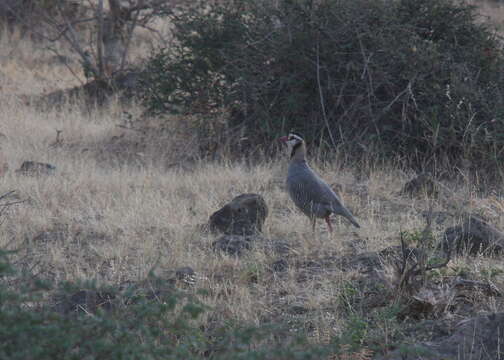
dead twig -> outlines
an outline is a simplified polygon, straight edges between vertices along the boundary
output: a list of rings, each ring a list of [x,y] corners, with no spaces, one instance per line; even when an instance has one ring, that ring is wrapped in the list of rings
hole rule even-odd
[[[325,105],[325,101],[321,83],[320,72],[320,39],[318,34],[317,41],[316,66],[317,76],[317,83],[319,92],[319,96],[322,113],[324,120],[333,148],[335,149],[337,148],[336,143],[331,130],[327,116]]]
[[[424,277],[422,283],[425,284],[426,280],[426,276],[429,271],[445,267],[451,259],[451,251],[447,251],[445,255],[445,259],[440,263],[428,265],[427,249],[428,245],[428,239],[431,233],[433,213],[432,205],[431,204],[426,221],[426,226],[422,232],[422,235],[419,241],[420,242],[420,246],[414,257],[413,252],[406,245],[403,233],[402,232],[400,237],[401,247],[401,258],[400,263],[397,267],[400,275],[400,279],[397,287],[402,291],[411,292],[416,277],[420,276]]]
[[[16,191],[17,190],[13,190],[9,191],[6,193],[2,195],[0,195],[0,200],[1,200],[8,197],[9,196],[13,195]]]

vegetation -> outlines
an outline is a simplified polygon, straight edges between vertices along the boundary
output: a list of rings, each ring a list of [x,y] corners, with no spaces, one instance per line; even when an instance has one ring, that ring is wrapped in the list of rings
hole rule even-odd
[[[164,286],[162,280],[151,277],[143,289],[135,285],[121,289],[110,287],[100,289],[91,283],[85,284],[62,283],[57,291],[60,302],[66,302],[66,309],[72,313],[64,313],[43,300],[42,295],[51,289],[51,283],[37,279],[17,278],[17,287],[8,286],[7,278],[12,279],[15,274],[8,261],[8,253],[1,251],[0,275],[3,279],[0,286],[0,357],[11,359],[165,359],[198,359],[204,357],[215,359],[317,359],[332,352],[329,347],[310,345],[300,337],[287,341],[284,336],[280,342],[271,341],[273,334],[280,335],[281,329],[277,326],[260,328],[242,325],[218,327],[210,335],[190,322],[202,314],[205,307],[193,298],[179,292],[174,288],[158,290]],[[94,303],[75,299],[93,297]],[[269,345],[257,346],[265,339],[270,339]]]
[[[462,167],[494,172],[504,147],[502,116],[504,112],[503,79],[499,70],[504,64],[497,37],[485,25],[478,23],[474,7],[449,0],[353,0],[333,1],[283,0],[278,2],[238,0],[210,5],[206,2],[170,17],[175,27],[174,40],[153,54],[147,67],[146,102],[153,113],[177,112],[201,113],[210,124],[220,108],[227,109],[230,126],[244,126],[253,141],[263,147],[275,137],[294,127],[314,144],[325,149],[339,149],[356,156],[398,157],[418,169],[445,170]]]

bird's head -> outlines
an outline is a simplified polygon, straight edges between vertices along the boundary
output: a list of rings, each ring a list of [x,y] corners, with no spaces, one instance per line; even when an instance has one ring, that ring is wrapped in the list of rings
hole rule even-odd
[[[292,131],[286,136],[280,137],[278,140],[286,144],[287,145],[288,153],[290,154],[291,158],[300,150],[305,147],[304,146],[304,141],[302,137],[299,133],[293,132]]]

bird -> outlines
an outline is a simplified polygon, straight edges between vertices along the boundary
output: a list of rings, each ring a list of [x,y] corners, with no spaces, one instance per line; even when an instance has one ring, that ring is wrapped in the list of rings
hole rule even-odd
[[[340,199],[327,183],[308,165],[306,158],[306,145],[302,136],[298,133],[292,131],[286,136],[280,137],[278,140],[286,144],[290,156],[290,160],[286,182],[287,189],[291,199],[300,210],[311,219],[314,232],[317,218],[322,218],[326,221],[329,232],[332,233],[333,231],[330,221],[330,215],[334,214],[342,216],[349,220],[355,227],[360,228],[359,224],[349,210],[345,207]]]

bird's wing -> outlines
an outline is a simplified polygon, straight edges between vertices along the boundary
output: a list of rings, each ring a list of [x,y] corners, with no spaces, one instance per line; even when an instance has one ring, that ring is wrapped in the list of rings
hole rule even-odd
[[[329,210],[333,205],[337,206],[341,206],[341,202],[339,198],[324,180],[319,177],[311,169],[300,175],[298,175],[296,179],[296,185],[302,188],[305,195],[307,199],[309,199],[315,203],[323,205],[327,205]]]
[[[336,214],[343,216],[349,220],[355,227],[360,227],[356,220],[349,210],[344,206],[342,202],[338,196],[326,182],[318,176],[312,170],[310,177],[313,179],[309,180],[313,186],[306,186],[309,188],[310,196],[314,203],[318,204],[325,207],[330,211]]]

